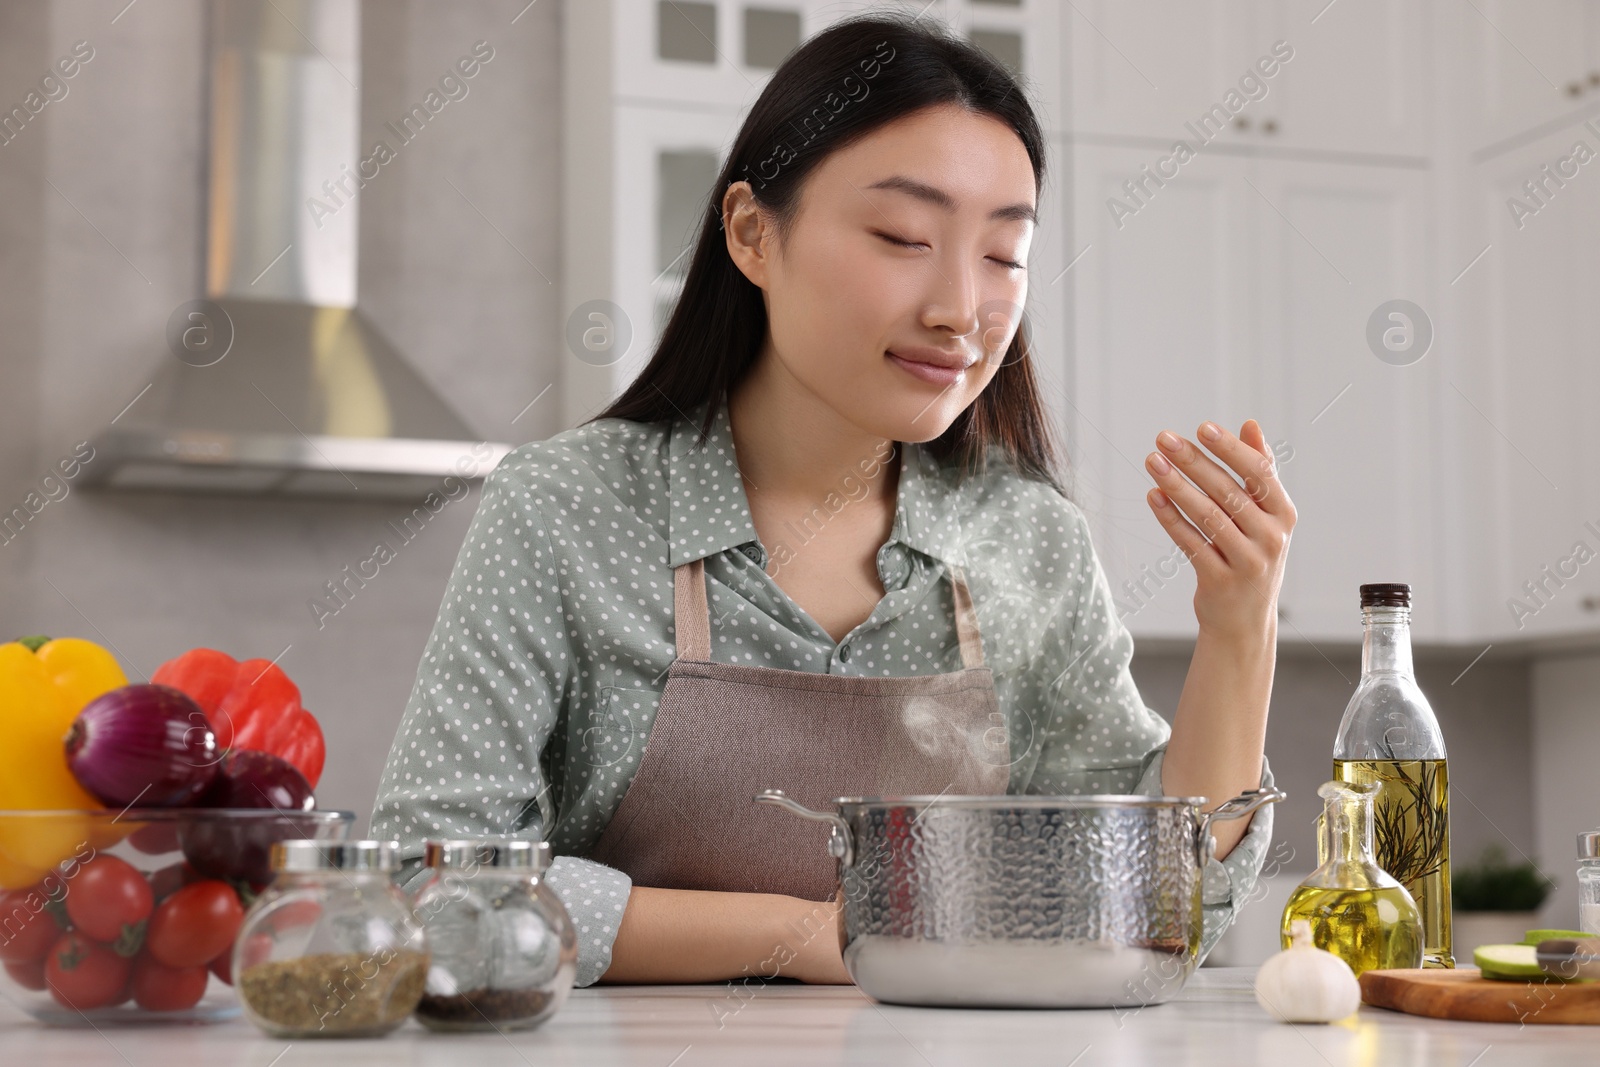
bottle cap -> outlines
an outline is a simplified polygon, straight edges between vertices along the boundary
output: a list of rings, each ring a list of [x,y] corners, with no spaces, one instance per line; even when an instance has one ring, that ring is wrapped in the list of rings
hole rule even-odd
[[[506,837],[489,837],[472,839],[428,840],[424,846],[424,865],[437,868],[470,868],[476,866],[494,868],[542,871],[549,867],[552,859],[551,847],[548,842]]]
[[[1581,832],[1577,835],[1578,859],[1591,859],[1600,858],[1600,829]]]
[[[1411,599],[1410,586],[1406,583],[1373,583],[1360,585],[1361,607],[1382,606],[1410,607]]]
[[[399,868],[399,842],[371,840],[336,842],[308,840],[283,840],[272,845],[271,860],[273,870],[305,873],[330,870],[366,870],[392,872]]]

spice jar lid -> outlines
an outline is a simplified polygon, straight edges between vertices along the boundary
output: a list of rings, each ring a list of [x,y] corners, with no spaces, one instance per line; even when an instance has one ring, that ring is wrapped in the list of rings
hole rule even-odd
[[[270,860],[275,871],[308,872],[331,870],[369,870],[391,872],[399,869],[399,841],[362,840],[338,842],[306,840],[288,840],[274,843]]]
[[[438,868],[455,868],[488,867],[492,868],[543,871],[552,863],[551,847],[548,842],[508,837],[489,837],[468,839],[430,840],[425,842],[423,863],[427,866]]]
[[[1593,859],[1600,858],[1600,829],[1581,832],[1577,835],[1578,859]]]

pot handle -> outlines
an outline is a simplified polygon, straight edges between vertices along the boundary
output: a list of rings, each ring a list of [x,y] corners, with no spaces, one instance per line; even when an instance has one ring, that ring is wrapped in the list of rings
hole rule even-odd
[[[816,811],[801,804],[779,789],[766,789],[754,797],[754,801],[775,804],[801,817],[831,823],[832,829],[828,846],[830,854],[841,862],[842,867],[850,867],[853,862],[853,837],[848,822],[841,816],[835,813]]]
[[[1286,799],[1287,794],[1274,786],[1264,790],[1259,789],[1247,791],[1221,804],[1211,811],[1200,814],[1197,837],[1197,858],[1199,866],[1203,868],[1214,855],[1216,842],[1211,832],[1212,822],[1241,818],[1270,803],[1275,803]]]

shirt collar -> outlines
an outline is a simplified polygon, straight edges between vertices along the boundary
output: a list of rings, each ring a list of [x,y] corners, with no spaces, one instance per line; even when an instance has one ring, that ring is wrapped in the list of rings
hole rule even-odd
[[[736,459],[727,404],[725,397],[718,404],[705,445],[699,445],[699,429],[709,401],[673,421],[669,442],[669,567],[677,566],[759,540]],[[897,491],[898,497],[892,539],[948,565],[963,563],[959,549],[961,534],[947,477],[935,458],[915,442],[900,444],[903,460]],[[848,487],[842,484],[833,508],[848,506]]]

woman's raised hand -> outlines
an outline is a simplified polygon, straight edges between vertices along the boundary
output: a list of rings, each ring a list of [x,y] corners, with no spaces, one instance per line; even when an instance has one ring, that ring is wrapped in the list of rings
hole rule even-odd
[[[1146,497],[1158,520],[1194,565],[1197,581],[1194,607],[1201,632],[1232,639],[1256,640],[1275,631],[1277,601],[1296,511],[1278,477],[1273,455],[1256,420],[1245,421],[1238,437],[1212,422],[1202,422],[1196,435],[1212,455],[1207,455],[1197,444],[1165,430],[1156,437],[1158,450],[1146,457],[1146,468],[1158,484]]]

